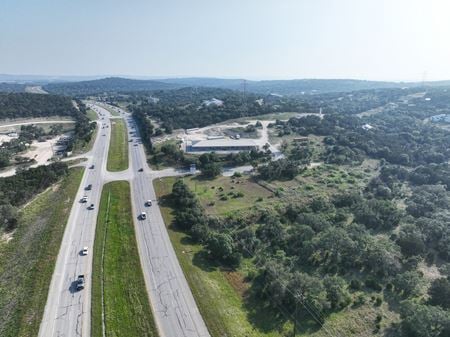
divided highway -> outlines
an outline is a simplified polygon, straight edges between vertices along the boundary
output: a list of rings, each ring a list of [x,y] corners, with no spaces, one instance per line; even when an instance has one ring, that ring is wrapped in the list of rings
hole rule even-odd
[[[145,152],[130,114],[118,109],[125,121],[129,132],[129,169],[121,172],[107,172],[106,165],[112,127],[104,128],[100,125],[92,152],[85,155],[88,159],[87,167],[69,218],[51,282],[44,314],[39,333],[39,337],[62,336],[90,336],[91,281],[92,255],[84,256],[80,253],[84,246],[93,247],[98,205],[100,201],[101,191],[104,183],[115,180],[129,180],[131,185],[131,196],[138,247],[146,286],[160,337],[205,337],[210,336],[196,304],[173,249],[157,202],[152,180],[159,177],[186,174],[172,169],[161,171],[152,171],[147,165]],[[110,126],[110,112],[98,105],[93,106],[105,119],[99,121]],[[76,292],[76,277],[83,273],[86,278],[85,289]],[[141,212],[146,212],[148,216],[144,220],[137,218]],[[87,203],[78,202],[85,194],[88,198]],[[87,184],[92,184],[92,190],[84,191]],[[95,204],[93,210],[86,209],[91,203]],[[152,206],[145,205],[146,200],[152,200]]]

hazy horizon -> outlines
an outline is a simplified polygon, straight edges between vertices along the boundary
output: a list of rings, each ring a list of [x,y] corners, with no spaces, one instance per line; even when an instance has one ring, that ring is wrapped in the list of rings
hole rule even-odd
[[[194,0],[187,3],[180,0],[156,1],[136,0],[131,4],[116,0],[80,0],[74,3],[45,0],[25,3],[12,0],[4,0],[0,7],[0,28],[2,35],[0,42],[0,73],[20,75],[103,77],[111,76],[167,78],[186,77],[241,78],[253,80],[292,79],[351,79],[385,81],[429,81],[450,79],[450,45],[446,42],[450,33],[450,23],[447,19],[450,6],[445,0],[399,0],[395,1],[319,0],[315,1],[289,0],[281,2],[273,0],[250,0],[243,2],[231,0],[226,3],[203,0]]]

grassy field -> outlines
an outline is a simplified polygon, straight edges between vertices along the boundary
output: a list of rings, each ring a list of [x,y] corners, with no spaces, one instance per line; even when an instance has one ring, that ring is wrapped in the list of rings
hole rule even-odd
[[[112,121],[111,140],[108,156],[107,169],[109,171],[120,171],[128,169],[128,147],[126,129],[124,121],[116,119]]]
[[[106,184],[103,189],[96,230],[94,249],[92,303],[92,337],[102,337],[102,283],[104,291],[104,299],[106,336],[123,336],[132,337],[157,336],[156,328],[154,323],[145,285],[140,263],[131,212],[130,189],[128,182],[121,181]],[[102,262],[102,254],[104,250],[104,258]]]
[[[4,337],[21,336],[37,336],[47,297],[48,290],[62,238],[71,208],[83,174],[83,169],[75,168],[58,184],[42,193],[29,203],[21,210],[19,224],[17,229],[7,242],[7,236],[3,235],[0,246],[0,336]]]
[[[226,215],[241,210],[245,210],[252,206],[273,207],[277,202],[271,191],[253,182],[250,177],[246,176],[238,178],[221,176],[213,180],[207,180],[196,176],[184,178],[184,182],[188,185],[191,190],[195,192],[198,197],[201,204],[205,209],[208,214],[215,215]],[[175,178],[166,178],[165,183],[171,186],[175,182]]]
[[[87,112],[87,117],[92,121],[96,121],[98,118],[97,114],[94,110],[90,109],[88,109]]]

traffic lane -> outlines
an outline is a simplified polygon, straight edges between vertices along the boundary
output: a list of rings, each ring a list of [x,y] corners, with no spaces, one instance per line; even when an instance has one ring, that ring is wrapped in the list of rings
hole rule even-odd
[[[159,300],[154,304],[156,312],[163,313],[159,317],[166,333],[170,332],[169,336],[210,336],[207,332],[206,327],[202,330],[203,322],[198,322],[192,314],[191,309],[197,307],[178,262],[170,241],[163,219],[158,206],[154,203],[152,207],[145,207],[144,201],[150,199],[155,200],[156,198],[153,188],[151,188],[151,181],[145,174],[136,178],[135,196],[134,198],[138,214],[147,209],[148,216],[146,220],[138,220],[138,226],[142,228],[143,236],[145,240],[145,255],[148,255],[147,261],[149,261],[150,265],[149,271],[152,275],[153,283],[152,291],[153,297]]]
[[[68,274],[69,278],[67,282],[69,287],[62,299],[62,303],[60,306],[61,316],[59,332],[69,331],[71,335],[82,335],[82,331],[90,331],[87,328],[88,324],[83,324],[90,311],[90,288],[91,282],[90,255],[81,257],[80,252],[84,246],[92,247],[93,243],[93,233],[92,229],[95,225],[98,204],[100,199],[101,179],[101,170],[99,169],[105,148],[105,140],[101,138],[99,145],[94,152],[95,155],[92,162],[94,169],[89,169],[86,184],[92,184],[93,187],[89,194],[85,190],[84,185],[79,196],[79,201],[84,195],[88,195],[87,203],[80,203],[80,207],[78,207],[78,220],[76,224],[76,230],[79,232],[75,234],[73,246],[71,253],[72,259],[69,263],[75,266]],[[78,275],[85,275],[85,287],[82,291],[77,291],[76,286]],[[94,210],[87,209],[90,204],[94,204]]]
[[[101,172],[98,170],[87,170],[83,176],[72,210],[68,223],[69,231],[65,232],[65,237],[62,243],[62,249],[66,248],[64,261],[58,261],[55,271],[54,277],[60,279],[52,283],[59,284],[59,288],[55,291],[55,286],[51,287],[53,293],[58,290],[58,295],[55,299],[49,291],[49,298],[47,302],[47,306],[55,308],[56,312],[51,314],[53,311],[46,310],[50,315],[44,315],[44,319],[41,325],[40,335],[45,336],[52,336],[55,332],[59,335],[77,336],[89,334],[89,324],[83,324],[85,321],[90,322],[89,318],[90,310],[90,291],[78,292],[74,291],[74,282],[78,274],[90,274],[90,264],[88,260],[80,256],[79,252],[86,243],[93,242],[93,240],[89,240],[89,236],[92,236],[92,227],[90,224],[96,219],[96,215],[86,209],[86,204],[78,202],[85,193],[84,189],[91,179],[94,181],[93,186],[93,192],[90,201],[99,200],[101,183]],[[104,159],[105,143],[108,139],[102,139],[98,133],[93,149],[94,156],[91,163],[98,163],[98,160]],[[90,284],[87,280],[85,290],[88,290]],[[88,255],[88,259],[93,256]]]
[[[135,220],[138,235],[137,236],[147,287],[154,312],[157,313],[155,319],[160,331],[166,336],[183,336],[187,337],[202,336],[210,336],[204,323],[177,259],[169,238],[160,210],[156,202],[150,207],[145,207],[145,200],[151,200],[156,201],[156,195],[152,183],[152,179],[146,171],[152,172],[146,164],[146,158],[144,149],[140,141],[139,133],[136,128],[133,132],[132,140],[129,144],[131,167],[134,173],[132,188],[133,193],[132,197]],[[145,210],[147,214],[147,220],[139,220],[138,215]],[[135,126],[127,119],[127,127],[131,128]],[[142,167],[145,172],[137,172]],[[133,145],[138,142],[138,146]]]

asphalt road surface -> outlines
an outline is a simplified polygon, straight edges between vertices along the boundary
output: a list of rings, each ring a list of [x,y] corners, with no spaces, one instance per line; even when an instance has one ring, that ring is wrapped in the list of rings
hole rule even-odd
[[[39,337],[62,336],[90,336],[91,284],[92,256],[91,251],[93,246],[98,207],[103,183],[115,180],[127,180],[131,182],[132,203],[138,246],[145,282],[160,337],[182,337],[209,336],[208,332],[177,259],[171,243],[157,203],[152,180],[160,177],[186,174],[188,172],[171,169],[160,171],[151,171],[146,162],[145,151],[130,115],[122,110],[118,110],[126,122],[129,134],[129,169],[122,172],[107,172],[106,167],[111,127],[103,128],[103,124],[110,125],[110,113],[96,104],[95,109],[100,113],[99,130],[93,149],[87,155],[86,170],[69,218],[56,264],[39,333]],[[84,274],[86,279],[85,289],[76,292],[75,282],[79,274]],[[79,253],[86,245],[89,249],[88,256],[83,256]],[[144,210],[148,215],[144,221],[137,217]],[[89,197],[85,204],[78,201],[85,195]],[[92,191],[84,191],[87,184],[92,184]],[[152,207],[145,206],[146,200],[152,200]],[[95,204],[93,210],[86,209],[91,203]]]
[[[133,142],[129,142],[130,168],[135,174],[131,182],[132,202],[138,247],[146,285],[151,302],[157,326],[161,337],[188,337],[209,336],[209,334],[178,261],[171,243],[157,202],[152,180],[160,177],[184,174],[187,172],[177,172],[173,170],[157,171],[150,170],[147,164],[144,149],[133,121],[130,116],[126,115],[128,129],[133,133],[128,135]],[[147,217],[144,221],[138,217],[141,212],[146,212]],[[144,205],[147,200],[152,200],[152,207]],[[138,171],[142,168],[143,172]]]
[[[38,335],[43,337],[58,336],[90,336],[91,283],[92,252],[99,203],[103,184],[103,178],[106,172],[106,163],[109,145],[111,127],[103,129],[103,124],[109,124],[109,112],[103,111],[98,123],[99,131],[92,150],[84,156],[88,159],[85,171],[67,223],[50,286],[43,318]],[[86,279],[85,288],[77,292],[75,282],[79,274],[84,274]],[[89,250],[86,256],[81,255],[81,250],[86,246]],[[88,184],[92,184],[92,188],[89,192],[85,188]],[[87,195],[87,202],[83,203],[80,200]],[[87,209],[91,204],[95,204],[93,209]]]

